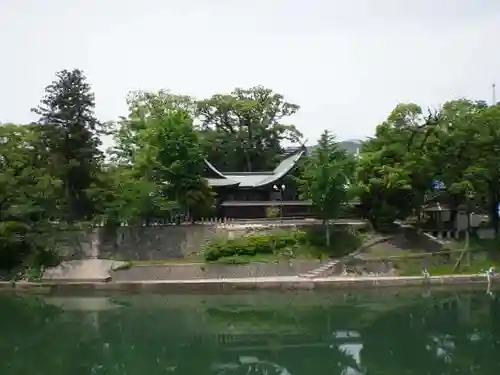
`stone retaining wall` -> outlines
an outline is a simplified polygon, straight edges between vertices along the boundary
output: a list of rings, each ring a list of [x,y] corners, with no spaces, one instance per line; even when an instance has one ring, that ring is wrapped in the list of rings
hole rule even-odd
[[[291,262],[269,263],[253,263],[240,265],[208,264],[197,263],[189,264],[161,265],[155,266],[151,265],[135,266],[128,269],[117,270],[110,273],[113,281],[166,280],[188,280],[242,278],[295,276],[309,271],[320,266],[320,260],[300,261],[295,260]]]
[[[435,252],[442,251],[446,246],[445,242],[429,234],[422,231],[418,228],[409,224],[405,224],[399,223],[399,233],[410,243],[415,244],[413,245],[423,249],[427,252]]]
[[[212,240],[218,235],[228,236],[225,231],[215,225],[180,225],[178,226],[154,227],[121,227],[117,229],[116,234],[108,234],[102,237],[102,241],[100,245],[100,257],[124,260],[159,260],[183,258],[193,253],[199,252],[208,242]]]
[[[66,260],[76,260],[94,258],[103,258],[119,260],[158,260],[181,259],[193,253],[197,253],[209,242],[217,237],[230,238],[238,237],[251,232],[268,232],[275,229],[295,230],[305,225],[296,225],[284,223],[274,223],[270,224],[254,225],[244,224],[240,225],[198,224],[173,225],[153,227],[129,226],[124,226],[111,230],[101,227],[88,232],[82,232],[69,235],[61,242],[60,249]]]
[[[213,239],[219,234],[224,235],[224,231],[214,225],[173,225],[158,227],[125,226],[112,230],[100,227],[87,232],[68,234],[65,239],[61,241],[60,250],[66,260],[88,259],[97,257],[121,260],[162,260],[183,258],[191,253],[198,252],[209,241]]]

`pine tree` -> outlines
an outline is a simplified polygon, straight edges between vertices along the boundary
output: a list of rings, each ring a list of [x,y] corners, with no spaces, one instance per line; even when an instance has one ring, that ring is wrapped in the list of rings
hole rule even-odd
[[[355,164],[354,158],[341,148],[331,133],[325,130],[322,134],[317,146],[314,150],[311,156],[305,159],[305,165],[302,174],[299,179],[299,189],[302,199],[311,201],[318,213],[320,213],[324,221],[325,229],[325,237],[327,246],[330,246],[329,220],[337,218],[343,205],[348,203],[351,189],[348,184],[354,176]]]
[[[102,154],[98,148],[100,142],[98,132],[100,128],[100,124],[94,114],[95,98],[83,72],[77,69],[71,71],[63,70],[56,74],[57,79],[45,88],[45,94],[40,103],[33,111],[40,116],[38,123],[45,148],[44,151],[54,174],[62,180],[65,193],[64,202],[67,208],[67,220],[72,221],[89,218],[92,214],[92,204],[87,194],[87,190],[95,180]]]

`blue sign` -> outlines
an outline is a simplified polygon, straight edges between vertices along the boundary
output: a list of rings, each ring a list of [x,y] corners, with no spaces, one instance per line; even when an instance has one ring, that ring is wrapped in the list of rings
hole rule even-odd
[[[436,190],[441,190],[445,189],[445,186],[443,182],[438,180],[434,180],[432,183],[432,188]]]
[[[497,211],[499,218],[500,216],[500,203],[498,203],[497,207]]]

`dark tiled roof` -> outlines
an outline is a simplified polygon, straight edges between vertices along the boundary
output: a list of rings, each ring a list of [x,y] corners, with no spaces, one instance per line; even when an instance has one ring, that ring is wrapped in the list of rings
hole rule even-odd
[[[213,179],[208,179],[210,186],[228,186],[237,185],[244,188],[253,188],[271,184],[284,176],[291,171],[303,154],[304,150],[300,150],[284,159],[272,172],[231,172],[223,173],[219,171],[211,164],[207,161],[205,161],[208,167],[221,178]]]

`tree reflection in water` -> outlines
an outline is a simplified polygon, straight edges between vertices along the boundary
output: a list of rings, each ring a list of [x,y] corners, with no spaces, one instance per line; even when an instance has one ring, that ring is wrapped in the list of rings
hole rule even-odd
[[[261,360],[256,357],[239,357],[239,362],[235,363],[220,364],[211,366],[214,373],[218,375],[249,374],[258,374],[281,375],[291,375],[287,369],[277,364],[263,360]]]
[[[500,374],[500,302],[482,292],[432,292],[424,299],[420,292],[402,291],[392,295],[387,292],[353,293],[345,296],[332,294],[319,298],[319,294],[299,295],[270,295],[263,300],[253,300],[249,297],[225,297],[125,296],[108,299],[100,311],[92,311],[87,300],[81,299],[75,304],[68,303],[56,304],[51,300],[38,297],[0,296],[0,349],[5,360],[0,361],[0,374],[5,375],[35,373],[56,375],[121,374],[237,375],[241,374],[294,375],[326,374],[331,375],[393,375]]]

